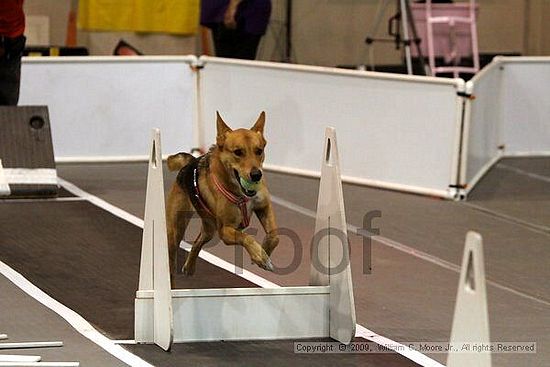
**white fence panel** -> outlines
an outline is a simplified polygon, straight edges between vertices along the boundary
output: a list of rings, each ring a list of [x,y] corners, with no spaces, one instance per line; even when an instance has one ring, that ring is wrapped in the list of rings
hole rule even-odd
[[[55,155],[57,160],[99,160],[145,158],[144,153],[148,151],[147,143],[151,128],[158,127],[162,130],[164,138],[163,145],[167,153],[188,150],[193,147],[193,125],[195,110],[196,74],[190,66],[197,61],[194,56],[175,57],[69,57],[27,58],[23,59],[20,105],[48,105],[49,109]]]
[[[502,135],[505,146],[505,155],[550,155],[550,57],[532,58],[503,58],[501,66],[504,70],[502,108]]]
[[[200,79],[202,142],[206,146],[215,142],[215,110],[219,111],[231,127],[250,127],[263,109],[267,114],[266,133],[268,141],[267,160],[268,167],[296,173],[318,175],[319,159],[318,152],[322,151],[323,133],[326,126],[334,126],[338,131],[341,150],[343,179],[347,181],[446,197],[452,197],[455,191],[448,186],[456,183],[461,113],[461,101],[456,93],[461,84],[458,80],[441,79],[349,71],[315,67],[229,60],[201,57],[200,61],[205,63]]]
[[[472,79],[468,85],[476,99],[467,103],[465,137],[463,148],[462,183],[467,185],[466,193],[472,190],[475,185],[501,156],[527,156],[550,155],[550,105],[548,96],[550,92],[550,57],[499,57]]]
[[[482,71],[467,84],[476,99],[467,102],[466,113],[468,117],[465,127],[465,145],[463,149],[465,177],[464,183],[471,189],[500,155],[499,147],[502,143],[500,136],[500,129],[501,101],[503,92],[502,87],[502,72],[496,61]]]

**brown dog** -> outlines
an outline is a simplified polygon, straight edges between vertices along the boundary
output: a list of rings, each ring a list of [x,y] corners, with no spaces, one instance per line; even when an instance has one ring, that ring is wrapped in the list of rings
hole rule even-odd
[[[210,240],[216,231],[226,245],[241,245],[246,249],[254,263],[266,270],[273,270],[272,264],[269,256],[278,244],[277,228],[269,194],[261,170],[264,159],[264,150],[266,143],[263,133],[266,113],[262,112],[252,128],[231,130],[217,112],[217,134],[216,143],[208,153],[198,158],[186,153],[179,153],[168,158],[168,168],[173,171],[179,170],[177,180],[172,186],[167,203],[167,225],[171,275],[179,270],[177,262],[177,251],[191,217],[189,213],[195,210],[201,218],[202,222],[201,230],[188,255],[182,271],[187,275],[192,275],[195,270],[195,263],[202,246]],[[252,211],[257,215],[266,233],[266,237],[262,246],[251,236],[241,231],[248,225]]]

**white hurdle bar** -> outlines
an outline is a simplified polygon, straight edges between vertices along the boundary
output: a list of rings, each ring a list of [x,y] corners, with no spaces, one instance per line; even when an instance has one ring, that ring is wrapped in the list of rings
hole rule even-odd
[[[162,166],[159,131],[155,131],[150,155],[143,244],[140,274],[140,282],[135,301],[135,339],[137,343],[155,343],[167,351],[170,347],[170,341],[179,342],[232,340],[262,340],[330,337],[342,343],[350,343],[355,334],[356,321],[346,225],[335,130],[327,127],[325,134],[325,149],[323,153],[320,188],[316,226],[317,233],[326,232],[319,242],[318,251],[319,263],[329,269],[328,275],[311,265],[310,286],[270,288],[184,289],[169,290],[169,276],[167,238],[164,214],[164,189],[162,183]]]
[[[41,356],[31,355],[16,355],[0,354],[0,367],[6,366],[7,367],[38,367],[42,366],[47,367],[79,367],[80,363],[78,362],[41,362]],[[0,350],[19,349],[40,348],[63,347],[63,341],[55,341],[53,342],[36,342],[0,343]],[[7,335],[3,334],[0,334],[1,339],[7,339]]]
[[[0,362],[0,367],[79,367],[81,363],[77,362]]]
[[[41,356],[25,355],[14,355],[0,354],[0,362],[5,362],[3,363],[12,362],[38,362],[41,360]]]
[[[0,343],[0,350],[7,349],[19,349],[40,348],[63,347],[63,341],[54,341],[52,342],[29,342],[5,343],[7,342]]]

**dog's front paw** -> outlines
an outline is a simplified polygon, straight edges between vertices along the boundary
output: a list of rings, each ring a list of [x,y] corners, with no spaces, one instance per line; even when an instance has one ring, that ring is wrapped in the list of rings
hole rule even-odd
[[[274,271],[274,268],[271,259],[268,257],[267,261],[258,265],[263,269],[272,272]]]
[[[261,253],[258,257],[252,258],[252,261],[256,264],[261,268],[268,271],[274,271],[274,268],[272,262],[270,258],[264,250],[262,249]]]

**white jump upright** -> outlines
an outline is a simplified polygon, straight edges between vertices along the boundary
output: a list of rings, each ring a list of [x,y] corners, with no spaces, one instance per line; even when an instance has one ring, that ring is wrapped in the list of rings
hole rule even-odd
[[[310,267],[310,285],[319,286],[331,286],[330,301],[331,309],[338,311],[330,313],[330,337],[348,343],[355,334],[356,319],[349,254],[349,245],[347,237],[347,228],[339,163],[339,155],[337,147],[336,133],[334,128],[328,127],[325,131],[325,142],[321,166],[321,177],[318,198],[315,227],[315,231],[318,241],[313,241],[314,245],[311,256],[313,260]]]
[[[11,193],[11,191],[6,177],[4,171],[2,164],[2,160],[0,158],[0,196],[9,196]]]
[[[136,340],[141,340],[142,325],[145,321],[141,317],[149,318],[153,323],[153,342],[168,352],[173,340],[173,321],[172,300],[169,269],[169,261],[167,237],[165,203],[160,134],[160,129],[153,129],[149,161],[146,198],[139,285],[138,291],[153,290],[153,312],[137,312],[142,305],[136,300],[136,311],[135,326]]]
[[[463,343],[488,345],[490,342],[486,287],[482,238],[480,234],[470,231],[466,238],[456,302],[450,341],[455,348]],[[491,367],[491,354],[487,352],[479,353],[465,353],[462,349],[455,352],[448,352],[447,367]]]
[[[334,129],[326,129],[325,147],[321,180],[321,191],[316,229],[321,239],[318,246],[319,262],[326,266],[327,272],[320,271],[312,285],[296,287],[204,289],[172,289],[171,294],[174,320],[173,329],[173,342],[236,340],[253,340],[319,338],[329,337],[346,344],[350,342],[355,334],[355,313],[347,237],[335,134]],[[139,343],[156,343],[156,331],[162,329],[156,324],[166,322],[164,318],[157,317],[154,300],[159,292],[156,282],[151,281],[158,265],[167,271],[168,267],[164,257],[157,257],[157,252],[167,253],[166,230],[155,224],[155,234],[163,232],[163,239],[155,243],[155,251],[151,249],[152,245],[145,241],[145,230],[140,276],[140,287],[136,293],[135,308],[135,340]],[[162,175],[162,166],[159,162],[154,170],[150,161],[146,210],[146,226],[152,215],[149,211],[160,210],[159,200],[165,206],[162,192],[151,189],[151,175]],[[156,155],[160,158],[160,146],[156,144]],[[164,307],[166,313],[171,313],[168,307]],[[194,276],[207,276],[207,274],[197,274]],[[156,251],[161,244],[165,247]]]

